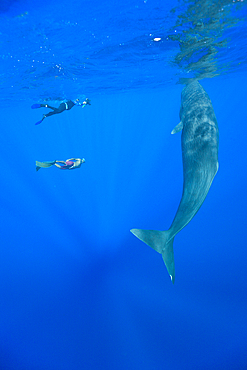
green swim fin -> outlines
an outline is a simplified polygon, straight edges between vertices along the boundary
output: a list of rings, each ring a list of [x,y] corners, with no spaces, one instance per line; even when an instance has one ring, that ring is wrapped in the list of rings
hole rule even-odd
[[[56,163],[56,161],[52,161],[42,162],[36,161],[36,171],[37,171],[41,168],[46,168],[50,167]]]

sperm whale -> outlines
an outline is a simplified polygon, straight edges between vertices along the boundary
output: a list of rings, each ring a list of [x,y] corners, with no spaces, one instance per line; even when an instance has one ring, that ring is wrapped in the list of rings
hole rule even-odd
[[[194,81],[183,88],[181,96],[180,122],[171,133],[174,134],[182,130],[181,140],[183,167],[183,190],[182,197],[177,212],[169,229],[164,231],[153,230],[133,229],[130,230],[135,236],[161,254],[173,284],[175,280],[175,270],[173,246],[173,242],[175,237],[192,219],[198,211],[203,203],[207,195],[219,167],[218,160],[219,132],[216,118],[210,98],[198,81]]]

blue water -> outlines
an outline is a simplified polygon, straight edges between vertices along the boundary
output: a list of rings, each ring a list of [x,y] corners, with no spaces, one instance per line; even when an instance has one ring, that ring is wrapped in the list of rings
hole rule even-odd
[[[0,2],[0,23],[1,189],[0,228],[1,232],[0,283],[0,370],[58,370],[105,369],[124,370],[247,369],[247,288],[246,215],[247,197],[246,152],[247,40],[247,1],[177,1],[142,0],[120,2],[111,0],[89,2],[76,0],[35,2],[30,0],[8,1]],[[205,202],[195,218],[176,236],[174,243],[176,282],[172,284],[160,255],[131,234],[130,228],[169,229],[181,197],[183,183],[180,135],[169,135],[179,121],[180,99],[183,83],[198,78],[212,100],[220,131],[219,169]],[[38,126],[34,125],[48,109],[31,110],[31,104],[51,101],[55,104],[64,99],[74,99],[78,97],[90,97],[92,105],[71,110],[46,119]],[[72,157],[83,157],[87,160],[77,171],[61,171],[54,167],[35,172],[35,161],[65,160]]]

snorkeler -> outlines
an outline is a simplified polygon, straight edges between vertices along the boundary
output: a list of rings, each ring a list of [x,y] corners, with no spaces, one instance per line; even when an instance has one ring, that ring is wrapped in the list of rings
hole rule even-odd
[[[42,108],[40,107],[44,107],[54,110],[46,114],[44,114],[42,119],[34,124],[37,125],[41,123],[45,118],[51,116],[55,114],[61,113],[66,110],[70,110],[72,108],[76,105],[78,106],[82,106],[82,108],[87,105],[91,105],[90,101],[87,97],[81,104],[79,100],[80,99],[73,100],[75,101],[69,100],[67,100],[61,103],[58,108],[53,107],[47,104],[34,104],[30,107],[33,109]]]
[[[80,168],[81,164],[85,162],[85,160],[83,157],[82,159],[78,158],[70,158],[72,159],[68,159],[65,161],[58,161],[58,160],[46,162],[42,162],[36,161],[36,171],[37,171],[41,168],[47,168],[53,166],[51,165],[55,165],[58,168],[64,170],[70,170],[78,168]],[[63,165],[61,165],[57,163],[61,163]]]

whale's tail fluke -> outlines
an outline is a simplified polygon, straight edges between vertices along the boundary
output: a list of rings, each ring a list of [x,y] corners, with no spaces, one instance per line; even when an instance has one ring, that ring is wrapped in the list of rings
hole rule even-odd
[[[175,278],[175,266],[174,262],[173,243],[174,237],[170,240],[168,239],[169,235],[169,231],[146,230],[140,229],[131,229],[130,231],[138,238],[145,243],[151,247],[156,251],[162,255],[165,264],[172,281],[174,284]]]

